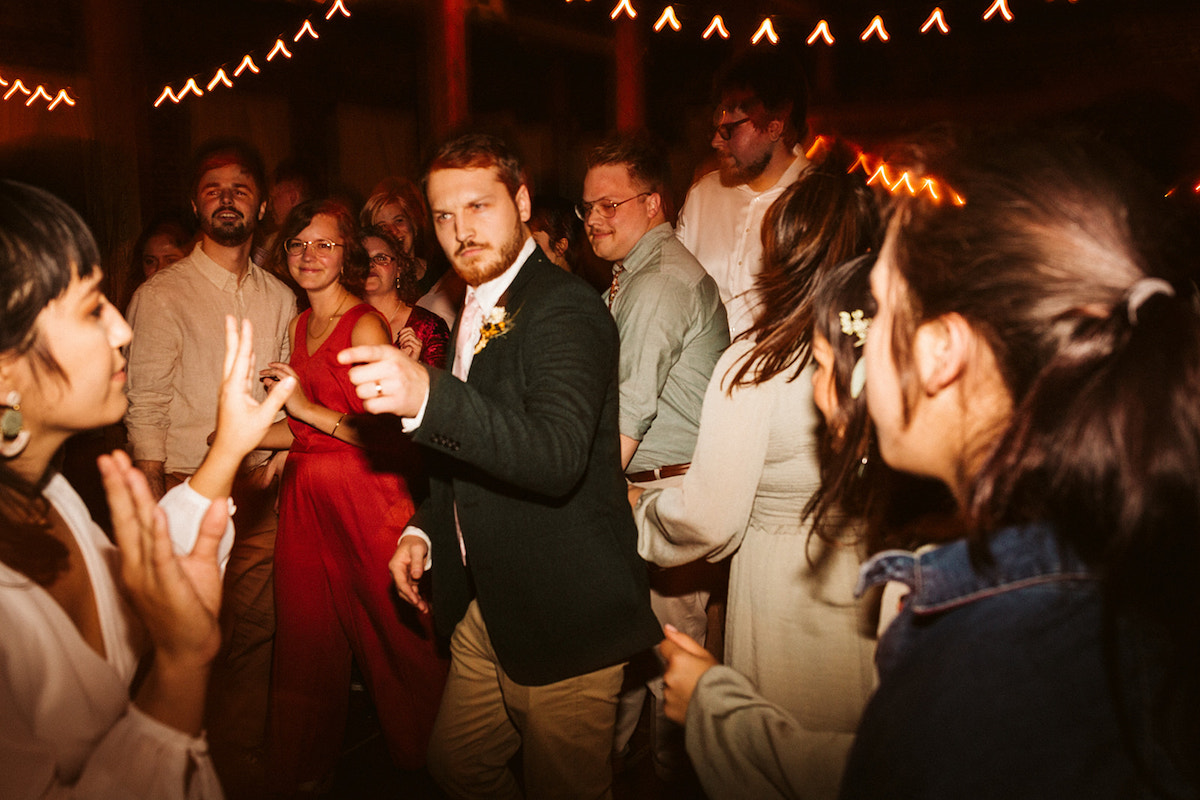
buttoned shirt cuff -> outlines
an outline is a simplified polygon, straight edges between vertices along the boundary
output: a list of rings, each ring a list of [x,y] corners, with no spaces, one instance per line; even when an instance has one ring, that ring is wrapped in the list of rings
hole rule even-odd
[[[428,571],[432,565],[431,551],[432,552],[431,542],[428,536],[421,529],[414,526],[406,526],[402,533],[397,545],[398,547],[401,540],[407,536],[416,536],[425,542],[427,547],[427,554],[424,563],[423,570]]]
[[[406,433],[410,433],[420,427],[426,410],[429,398],[429,391],[427,389],[421,405],[416,415],[412,417],[401,417],[402,430]]]

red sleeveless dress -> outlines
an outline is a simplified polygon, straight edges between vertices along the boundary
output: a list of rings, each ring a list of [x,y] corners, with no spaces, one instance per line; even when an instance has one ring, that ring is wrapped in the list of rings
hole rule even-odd
[[[283,785],[321,779],[333,769],[341,748],[345,725],[353,654],[373,700],[394,761],[405,770],[423,767],[428,739],[437,712],[448,665],[435,643],[431,619],[399,599],[387,567],[400,535],[415,508],[406,481],[395,472],[374,472],[365,451],[291,418],[288,424],[295,438],[282,476],[279,523],[275,559],[276,637],[273,662],[271,716],[273,769]],[[345,313],[328,338],[311,355],[307,350],[306,327],[310,309],[300,314],[291,363],[307,396],[316,403],[350,415],[363,414],[363,406],[347,376],[349,367],[336,363],[336,353],[350,345],[354,324],[372,308],[362,302]]]

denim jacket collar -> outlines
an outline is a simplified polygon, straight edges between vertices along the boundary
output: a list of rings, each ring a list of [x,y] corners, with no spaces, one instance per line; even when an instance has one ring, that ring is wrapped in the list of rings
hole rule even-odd
[[[913,588],[908,604],[914,614],[934,614],[986,597],[1040,583],[1095,579],[1095,573],[1055,536],[1052,527],[1043,523],[1002,529],[988,538],[986,545],[992,556],[991,563],[972,564],[967,541],[962,540],[916,551],[891,550],[880,552],[862,566],[855,594],[861,594],[871,586],[889,581],[900,581]]]

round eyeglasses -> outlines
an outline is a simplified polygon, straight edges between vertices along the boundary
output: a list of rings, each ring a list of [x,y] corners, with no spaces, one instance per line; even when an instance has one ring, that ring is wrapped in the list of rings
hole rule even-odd
[[[326,241],[303,241],[296,239],[289,239],[284,244],[284,248],[286,253],[291,256],[299,256],[303,254],[309,246],[312,246],[318,255],[328,255],[332,253],[335,248],[344,247],[344,244],[337,243]]]
[[[643,192],[634,196],[621,201],[610,201],[602,200],[591,202],[581,201],[575,205],[575,212],[582,221],[586,222],[593,209],[606,219],[610,219],[614,217],[619,206],[639,198],[647,196],[652,192]]]

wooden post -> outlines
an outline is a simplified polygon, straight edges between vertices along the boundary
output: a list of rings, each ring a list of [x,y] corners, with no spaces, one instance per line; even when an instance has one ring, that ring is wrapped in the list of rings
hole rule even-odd
[[[644,47],[640,26],[631,20],[623,19],[617,22],[614,43],[614,56],[616,79],[616,124],[619,131],[631,131],[645,127],[645,101],[643,63]]]
[[[466,35],[466,0],[436,0],[427,16],[429,29],[427,38],[430,48],[430,70],[429,101],[431,128],[435,139],[440,140],[465,125],[469,118],[469,74]]]

